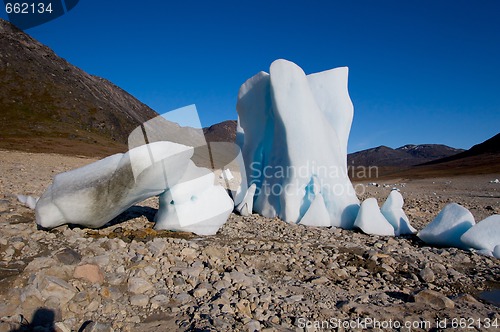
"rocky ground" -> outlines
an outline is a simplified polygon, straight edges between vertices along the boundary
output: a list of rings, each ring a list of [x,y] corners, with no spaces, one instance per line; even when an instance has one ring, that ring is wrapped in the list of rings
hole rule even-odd
[[[32,211],[17,202],[15,193],[40,195],[55,174],[88,163],[89,159],[55,155],[0,151],[0,331],[163,331],[180,330],[203,331],[300,331],[329,330],[340,331],[361,330],[438,331],[500,331],[499,295],[500,283],[500,260],[453,248],[438,248],[426,246],[415,236],[393,238],[364,235],[360,232],[289,225],[280,220],[232,215],[216,236],[200,237],[190,234],[151,230],[157,202],[151,199],[129,210],[106,227],[96,230],[64,226],[49,232],[37,229]],[[498,175],[409,181],[401,178],[390,183],[359,187],[361,198],[376,196],[381,204],[393,187],[400,189],[406,201],[404,208],[415,228],[422,229],[447,202],[454,201],[470,209],[477,221],[500,211],[500,184],[488,183]]]

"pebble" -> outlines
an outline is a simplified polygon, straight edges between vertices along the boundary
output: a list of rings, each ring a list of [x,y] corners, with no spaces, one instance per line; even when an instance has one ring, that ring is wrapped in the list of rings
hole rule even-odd
[[[260,322],[255,320],[252,320],[246,324],[246,329],[248,332],[252,332],[261,331],[261,326]]]
[[[76,289],[66,281],[56,277],[50,276],[44,276],[40,282],[38,289],[43,298],[46,299],[53,297],[59,300],[62,305],[68,302],[74,297],[78,290]]]
[[[420,271],[420,274],[419,274],[423,281],[430,283],[434,282],[435,278],[435,274],[434,273],[429,267],[426,267]]]
[[[84,279],[92,283],[96,283],[101,284],[104,282],[104,276],[99,266],[92,264],[83,264],[85,265],[80,265],[75,268],[74,272],[73,277],[76,278]]]
[[[312,284],[324,284],[330,281],[329,280],[327,277],[321,276],[322,277],[313,278],[311,281]]]
[[[114,330],[111,326],[111,325],[107,323],[92,322],[85,324],[85,326],[79,331],[83,332],[114,332]]]
[[[171,298],[166,295],[162,294],[160,294],[151,298],[150,301],[152,309],[156,309],[156,308],[165,306],[169,303],[170,299]]]
[[[148,281],[142,278],[138,278],[132,277],[134,278],[129,278],[128,283],[128,291],[134,294],[142,294],[152,289],[153,285]]]
[[[208,292],[207,288],[203,287],[198,287],[200,288],[196,288],[193,292],[193,296],[196,298],[200,298],[206,295]]]
[[[251,312],[250,304],[248,300],[244,299],[241,299],[236,305],[237,312],[245,316],[250,318],[252,317]]]
[[[80,254],[74,250],[69,248],[66,248],[56,254],[56,257],[59,262],[65,265],[73,265],[78,264],[81,260],[82,258]]]
[[[431,290],[424,290],[415,295],[415,302],[431,306],[437,309],[442,309],[447,308],[451,309],[455,307],[455,305],[453,301],[439,292]]]
[[[130,301],[131,305],[135,306],[139,306],[143,307],[149,304],[149,296],[141,294],[138,295],[134,295],[130,297]]]

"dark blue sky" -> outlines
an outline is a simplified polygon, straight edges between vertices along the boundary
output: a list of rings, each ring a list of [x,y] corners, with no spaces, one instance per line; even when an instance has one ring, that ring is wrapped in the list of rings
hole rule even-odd
[[[356,110],[349,145],[350,152],[380,145],[396,147],[409,143],[441,143],[456,147],[467,148],[500,132],[500,1],[494,0],[346,1],[240,1],[112,1],[82,0],[74,9],[62,17],[27,31],[32,36],[50,47],[60,56],[88,72],[109,79],[160,113],[195,103],[204,126],[236,117],[235,105],[238,89],[245,80],[261,70],[267,71],[271,62],[279,57],[298,63],[307,74],[344,65],[350,67],[349,90]]]

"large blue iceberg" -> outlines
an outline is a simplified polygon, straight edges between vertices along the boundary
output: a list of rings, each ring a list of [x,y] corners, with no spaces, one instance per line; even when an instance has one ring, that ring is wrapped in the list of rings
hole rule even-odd
[[[348,229],[352,228],[359,209],[359,201],[347,173],[347,143],[353,116],[353,106],[347,90],[348,69],[344,67],[309,75],[305,74],[302,69],[290,61],[276,60],[271,64],[270,73],[260,72],[248,80],[241,86],[238,97],[237,108],[239,116],[237,142],[241,148],[245,166],[247,186],[255,185],[253,211],[267,217],[278,217],[290,223],[301,223],[314,226],[335,226]]]

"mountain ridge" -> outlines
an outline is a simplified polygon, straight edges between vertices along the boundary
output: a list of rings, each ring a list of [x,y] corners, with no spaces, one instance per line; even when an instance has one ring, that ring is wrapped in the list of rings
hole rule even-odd
[[[470,157],[473,157],[485,154],[500,154],[500,132],[494,136],[480,143],[473,146],[468,150],[464,150],[464,151],[458,154],[425,163],[428,165],[437,164],[453,161]]]

